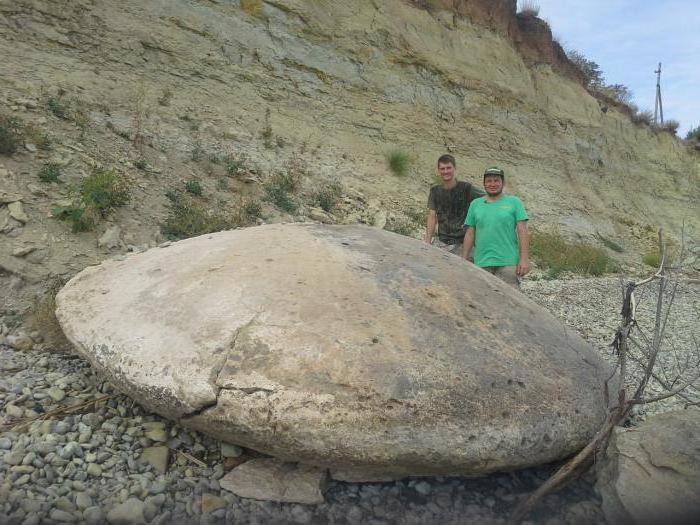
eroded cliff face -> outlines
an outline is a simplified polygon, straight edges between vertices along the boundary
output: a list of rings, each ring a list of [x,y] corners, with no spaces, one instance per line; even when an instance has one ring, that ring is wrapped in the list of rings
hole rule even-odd
[[[96,162],[113,166],[135,179],[132,205],[117,212],[112,221],[121,227],[121,244],[146,245],[158,242],[158,226],[164,215],[165,191],[195,175],[214,193],[213,171],[191,161],[191,150],[243,152],[261,177],[296,154],[309,166],[308,186],[339,176],[346,188],[347,198],[330,222],[382,222],[386,214],[399,216],[424,205],[438,155],[448,151],[457,155],[459,177],[479,183],[484,168],[495,164],[506,170],[508,190],[524,197],[534,229],[560,228],[564,233],[595,237],[598,233],[621,244],[635,257],[653,241],[649,231],[660,225],[677,236],[685,220],[687,234],[696,239],[700,228],[699,158],[672,136],[632,124],[627,116],[598,102],[568,73],[565,59],[539,22],[515,17],[515,1],[451,2],[453,10],[423,10],[400,0],[336,2],[326,0],[212,1],[0,0],[0,100],[3,110],[52,133],[55,149],[0,157],[0,190],[21,196],[29,220],[10,235],[0,234],[0,266],[27,281],[39,282],[52,274],[69,274],[110,254],[106,248],[95,248],[96,233],[72,234],[66,225],[46,217],[52,205],[68,195],[63,185],[40,186],[35,175],[43,162],[57,159],[64,167],[66,182],[77,182]],[[46,100],[60,88],[64,97],[88,116],[80,122],[59,119],[46,109]],[[389,173],[384,156],[391,150],[410,152],[414,160],[409,175],[401,179]],[[43,255],[34,262],[17,253],[30,244]],[[144,173],[133,166],[140,156],[153,168]],[[140,150],[133,145],[136,132],[146,140]],[[239,191],[257,193],[255,181]],[[303,207],[294,220],[309,216]]]

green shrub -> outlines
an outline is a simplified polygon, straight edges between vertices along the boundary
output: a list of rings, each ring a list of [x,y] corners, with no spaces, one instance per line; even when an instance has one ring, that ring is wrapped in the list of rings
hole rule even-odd
[[[397,217],[393,218],[389,218],[384,228],[385,230],[393,232],[402,235],[411,237],[415,231],[416,227],[415,223],[411,220],[405,217]]]
[[[410,164],[410,158],[408,154],[402,151],[397,150],[390,152],[387,156],[387,161],[390,169],[393,174],[400,177],[407,175]]]
[[[57,117],[63,120],[67,120],[69,117],[69,106],[65,103],[64,103],[60,97],[50,97],[47,102],[48,109]]]
[[[140,170],[146,170],[147,166],[148,166],[147,162],[144,158],[140,158],[135,161],[134,162],[134,167],[135,167]]]
[[[227,175],[231,177],[235,177],[245,173],[246,171],[246,158],[243,156],[229,155],[225,161]]]
[[[261,216],[262,212],[262,204],[257,200],[251,200],[246,202],[243,206],[243,210],[245,215],[248,219],[254,220]]]
[[[564,271],[568,271],[582,274],[599,275],[617,270],[617,265],[602,248],[583,242],[568,242],[558,233],[536,233],[531,234],[531,251],[533,259],[541,266],[548,269],[548,276],[554,278]]]
[[[647,253],[642,256],[642,262],[646,265],[656,268],[660,266],[661,259],[660,255],[658,251],[652,251]]]
[[[222,177],[217,178],[217,183],[216,181],[217,188],[218,190],[223,191],[227,191],[230,189],[229,186],[229,182],[227,178],[222,176]]]
[[[171,191],[165,195],[170,200],[168,214],[165,221],[161,226],[162,233],[171,240],[182,239],[234,228],[244,224],[242,211],[240,207],[232,211],[220,210],[208,210],[202,203],[183,193]]]
[[[299,190],[306,172],[306,166],[302,158],[295,156],[287,162],[286,166],[284,171],[276,172],[265,182],[264,187],[267,200],[285,212],[292,213],[298,209],[298,203],[294,196]]]
[[[192,195],[197,196],[202,196],[203,190],[200,182],[196,179],[190,179],[185,182],[185,190]]]
[[[524,17],[538,17],[540,10],[540,6],[535,2],[531,0],[522,0],[520,10],[517,14]]]
[[[15,153],[20,145],[23,139],[20,121],[16,118],[3,115],[0,115],[0,154],[7,155],[11,155]]]
[[[129,184],[127,179],[113,170],[101,169],[96,169],[90,176],[86,178],[80,183],[79,190],[82,202],[87,208],[91,208],[98,212],[99,216],[104,216],[114,209],[127,204],[130,198]]]
[[[201,143],[202,142],[198,140],[194,142],[193,147],[191,151],[191,161],[198,162],[203,159],[205,155],[205,151]]]
[[[696,126],[698,127],[692,128],[690,129],[686,135],[685,139],[691,141],[700,141],[700,126]]]
[[[322,184],[313,195],[313,203],[327,212],[331,212],[337,205],[343,193],[343,188],[342,184],[339,180],[333,179]]]
[[[87,208],[82,205],[78,204],[64,207],[56,207],[51,210],[53,217],[70,222],[73,233],[91,231],[95,227],[97,220],[94,211]]]
[[[677,131],[681,124],[676,120],[671,119],[657,125],[656,127],[658,130],[667,132],[675,135]]]
[[[44,164],[40,170],[38,176],[41,181],[49,183],[54,182],[58,182],[61,174],[61,169],[59,164],[50,162]]]

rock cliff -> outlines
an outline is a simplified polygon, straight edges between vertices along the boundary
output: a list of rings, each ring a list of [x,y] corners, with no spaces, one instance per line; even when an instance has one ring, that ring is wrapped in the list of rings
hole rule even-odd
[[[373,222],[381,226],[388,219],[413,216],[423,207],[437,156],[449,150],[457,156],[460,177],[478,182],[485,166],[497,165],[505,168],[509,190],[524,197],[534,228],[559,228],[568,235],[603,236],[623,245],[635,258],[653,242],[653,230],[660,225],[676,236],[685,220],[688,236],[697,238],[700,225],[699,157],[676,138],[633,123],[623,111],[604,105],[583,88],[543,21],[515,15],[515,0],[434,2],[355,0],[348,2],[288,0],[168,0],[108,2],[104,0],[0,0],[0,110],[51,136],[52,149],[45,151],[30,142],[12,157],[0,156],[0,230],[0,266],[4,285],[40,282],[53,275],[68,275],[109,255],[113,250],[159,243],[159,226],[165,214],[165,192],[192,177],[200,179],[211,203],[231,196],[216,189],[221,169],[213,160],[220,151],[245,157],[250,177],[233,189],[244,196],[262,193],[256,181],[291,159],[302,159],[308,189],[336,176],[345,186],[345,199],[329,222]],[[109,165],[132,178],[132,203],[98,225],[98,231],[76,234],[47,214],[69,196],[68,186],[79,181],[97,164]],[[387,169],[386,154],[397,149],[411,154],[409,175],[399,179]],[[60,164],[66,184],[41,184],[36,172],[48,160]],[[293,217],[270,210],[265,220],[296,220],[315,215],[304,206]],[[10,215],[8,202],[21,202],[26,222]],[[98,247],[95,240],[109,227],[113,240]],[[70,107],[70,117],[62,116],[55,103]]]

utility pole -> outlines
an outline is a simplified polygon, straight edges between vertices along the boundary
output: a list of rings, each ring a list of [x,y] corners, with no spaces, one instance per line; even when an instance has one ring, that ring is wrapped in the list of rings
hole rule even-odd
[[[661,75],[661,63],[659,62],[658,66],[658,70],[653,71],[657,74],[656,93],[655,105],[654,118],[654,125],[660,124],[664,124],[662,102],[660,81]],[[660,116],[660,122],[658,121]]]

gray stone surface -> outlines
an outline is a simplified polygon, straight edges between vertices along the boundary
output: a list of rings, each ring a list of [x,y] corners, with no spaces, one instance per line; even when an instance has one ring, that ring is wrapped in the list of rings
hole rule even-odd
[[[241,497],[262,500],[311,504],[318,504],[324,501],[323,493],[326,488],[327,474],[325,470],[294,463],[285,463],[273,458],[260,458],[251,460],[235,468],[220,480],[221,487]]]
[[[639,426],[617,431],[611,441],[605,456],[598,466],[598,481],[596,487],[602,497],[605,516],[609,523],[622,524],[655,524],[662,523],[685,524],[697,523],[700,516],[700,409],[691,409],[666,413],[653,416]]]
[[[551,461],[571,453],[587,441],[604,416],[602,382],[607,373],[600,359],[582,339],[521,294],[468,263],[412,239],[362,226],[273,225],[202,236],[86,269],[68,283],[57,297],[59,321],[80,352],[123,391],[151,410],[221,439],[289,460],[342,469],[350,467],[371,475],[472,474],[521,467]]]

